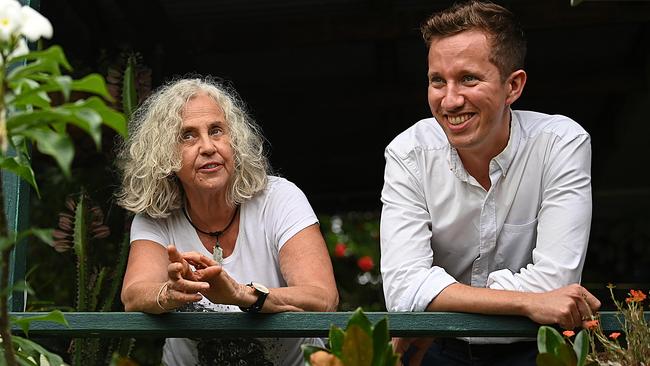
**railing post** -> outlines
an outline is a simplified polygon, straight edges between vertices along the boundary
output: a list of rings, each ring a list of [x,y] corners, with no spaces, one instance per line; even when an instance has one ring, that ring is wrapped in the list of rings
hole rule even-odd
[[[9,231],[16,232],[26,229],[29,225],[29,205],[30,189],[29,185],[17,176],[10,172],[2,171],[2,182],[3,186],[5,210],[7,217],[7,227]],[[17,282],[25,279],[26,269],[26,257],[27,249],[24,242],[20,242],[15,245],[10,256],[9,284],[11,286]],[[9,307],[10,311],[24,311],[26,303],[26,293],[10,292],[8,296]],[[40,0],[20,0],[21,5],[29,5],[37,10],[40,4]],[[8,155],[13,154],[9,150]]]

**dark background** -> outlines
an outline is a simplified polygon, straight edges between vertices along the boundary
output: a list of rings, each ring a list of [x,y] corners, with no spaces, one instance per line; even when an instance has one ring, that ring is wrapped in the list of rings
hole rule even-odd
[[[269,140],[271,162],[277,172],[302,187],[317,212],[379,211],[383,173],[383,150],[392,138],[418,120],[430,116],[426,99],[426,50],[417,27],[430,13],[450,5],[451,1],[316,0],[148,0],[40,0],[40,10],[54,24],[54,37],[48,44],[62,44],[76,73],[103,72],[126,51],[140,52],[142,64],[151,70],[153,87],[171,77],[191,73],[209,74],[229,80],[241,95]],[[609,281],[650,283],[650,197],[648,139],[650,128],[650,1],[586,1],[572,8],[568,0],[520,1],[496,1],[517,13],[528,35],[527,84],[523,96],[513,107],[569,116],[579,122],[592,136],[593,160],[594,215],[591,240],[584,279],[596,283]],[[101,155],[90,150],[78,156],[74,167],[81,173],[104,163],[110,170],[93,178],[104,180],[106,192],[115,189],[109,145]]]

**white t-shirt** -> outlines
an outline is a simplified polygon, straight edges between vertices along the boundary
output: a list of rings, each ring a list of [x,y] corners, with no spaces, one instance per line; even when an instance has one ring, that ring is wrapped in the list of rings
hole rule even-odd
[[[241,283],[259,282],[270,288],[285,287],[287,283],[280,272],[279,259],[280,248],[291,238],[302,229],[319,222],[304,193],[294,184],[283,178],[270,176],[266,189],[241,205],[238,237],[232,254],[224,259],[223,267],[233,279]],[[324,346],[321,338],[220,338],[211,339],[204,338],[195,340],[183,338],[168,338],[163,349],[163,362],[167,365],[220,365],[224,364],[253,365],[303,365],[303,360],[300,345],[306,343]],[[150,240],[165,246],[173,243],[180,252],[195,251],[211,258],[211,254],[202,244],[197,233],[184,216],[182,210],[176,210],[166,219],[153,219],[145,215],[136,214],[131,229],[131,242],[138,240]],[[204,298],[197,303],[189,304],[178,311],[189,311],[240,312],[239,307],[230,305],[215,304]]]

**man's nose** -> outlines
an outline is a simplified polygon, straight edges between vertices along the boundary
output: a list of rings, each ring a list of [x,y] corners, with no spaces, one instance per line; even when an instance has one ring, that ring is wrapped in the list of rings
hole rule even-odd
[[[447,85],[446,92],[442,100],[441,105],[443,109],[451,111],[459,109],[464,105],[464,97],[459,91],[457,87],[453,85]]]

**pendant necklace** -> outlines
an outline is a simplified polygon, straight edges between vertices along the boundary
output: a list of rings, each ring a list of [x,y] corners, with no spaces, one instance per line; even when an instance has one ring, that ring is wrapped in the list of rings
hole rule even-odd
[[[211,232],[207,232],[200,229],[193,223],[189,216],[185,207],[183,208],[183,212],[186,218],[192,227],[201,233],[214,237],[215,237],[215,244],[212,255],[214,260],[220,265],[224,264],[223,263],[223,251],[220,245],[219,237],[226,232],[233,223],[239,209],[239,205],[237,205],[229,223],[228,223],[224,229],[217,231]]]

